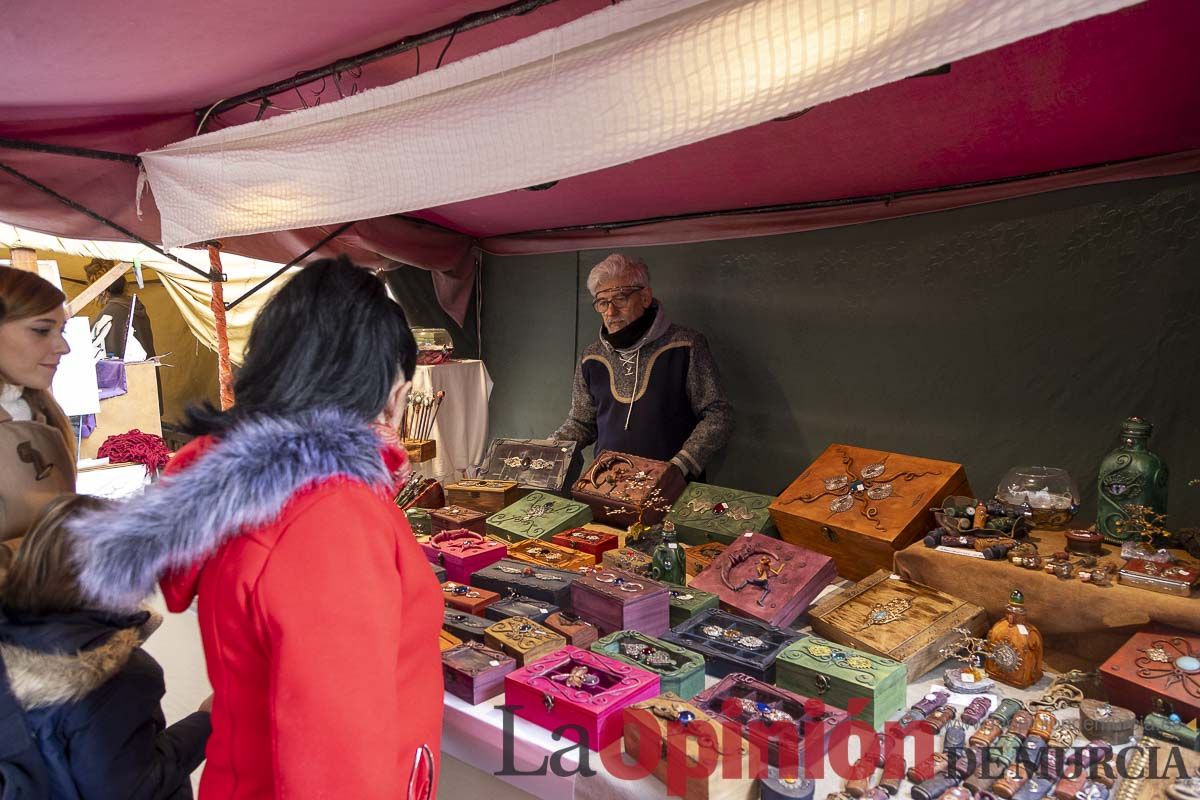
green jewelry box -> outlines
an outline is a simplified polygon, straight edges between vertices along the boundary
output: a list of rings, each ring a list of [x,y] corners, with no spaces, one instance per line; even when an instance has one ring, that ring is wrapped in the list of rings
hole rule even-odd
[[[414,508],[404,510],[412,530],[415,535],[430,535],[432,532],[432,522],[429,510],[424,508]]]
[[[705,689],[705,662],[703,656],[677,645],[631,630],[619,630],[596,641],[589,647],[592,651],[635,666],[659,676],[660,692],[672,692],[687,700]]]
[[[700,483],[690,483],[665,517],[666,521],[674,524],[679,541],[691,545],[715,541],[729,545],[737,536],[749,530],[779,538],[769,513],[769,507],[775,498],[765,495]]]
[[[669,624],[673,628],[702,611],[719,606],[719,595],[672,584],[667,584],[669,592]]]
[[[776,658],[776,683],[781,688],[822,701],[837,708],[848,710],[853,700],[863,698],[868,703],[854,718],[872,725],[876,730],[880,730],[887,719],[906,706],[907,667],[900,662],[851,648],[814,636],[809,636],[791,644]]]
[[[582,526],[592,521],[591,508],[585,504],[540,491],[535,491],[486,518],[486,533],[511,542],[519,542],[532,539],[543,539],[565,530]]]

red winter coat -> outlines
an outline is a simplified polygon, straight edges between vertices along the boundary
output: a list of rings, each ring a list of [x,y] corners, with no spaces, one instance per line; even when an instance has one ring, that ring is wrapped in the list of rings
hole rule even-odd
[[[328,419],[287,428],[281,438],[274,419],[264,432],[234,430],[225,440],[199,439],[182,449],[167,469],[167,477],[147,494],[152,512],[171,519],[146,519],[144,507],[130,507],[131,527],[153,523],[182,526],[186,536],[204,537],[216,518],[234,520],[211,550],[189,540],[166,554],[160,565],[176,568],[160,582],[170,610],[180,613],[196,598],[209,678],[214,688],[211,731],[199,800],[244,800],[264,798],[422,800],[434,796],[443,708],[443,690],[438,635],[442,617],[440,590],[402,512],[389,501],[378,467],[399,468],[403,451],[371,452],[367,458],[335,433],[315,447],[307,436],[313,425],[330,424]],[[84,586],[110,581],[121,564],[104,536],[93,544]],[[236,507],[205,484],[211,481],[238,495]],[[178,502],[150,494],[163,486]],[[184,515],[205,517],[199,525]],[[207,553],[193,562],[187,555]]]

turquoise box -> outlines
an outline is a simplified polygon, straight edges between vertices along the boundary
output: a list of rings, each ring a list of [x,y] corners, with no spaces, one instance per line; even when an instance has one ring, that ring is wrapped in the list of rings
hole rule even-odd
[[[590,647],[592,651],[641,668],[660,676],[660,692],[673,692],[685,700],[690,699],[705,688],[705,664],[703,656],[679,646],[632,630],[619,630],[593,643]]]

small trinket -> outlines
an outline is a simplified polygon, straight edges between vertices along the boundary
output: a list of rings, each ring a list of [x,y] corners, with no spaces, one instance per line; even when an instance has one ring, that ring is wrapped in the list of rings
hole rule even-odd
[[[987,718],[969,738],[969,744],[974,747],[990,747],[1003,733],[1003,729],[1000,724],[993,718]]]
[[[964,723],[970,725],[978,725],[986,716],[991,707],[991,700],[986,697],[975,697],[968,705],[961,714],[961,718]]]
[[[945,729],[945,733],[943,739],[943,750],[953,750],[962,749],[966,744],[966,730],[961,722],[956,720],[951,722]]]
[[[1007,726],[1012,720],[1016,713],[1024,708],[1023,704],[1018,700],[1011,698],[1003,699],[989,718],[995,720],[1000,726]]]
[[[1090,699],[1082,699],[1079,704],[1080,710],[1081,730],[1084,736],[1090,739],[1100,739],[1121,743],[1127,742],[1134,734],[1136,718],[1132,711],[1109,703]]]
[[[1037,736],[1032,736],[1027,737],[1022,746],[1022,753],[1021,757],[1023,762],[1031,766],[1035,766],[1039,764],[1044,756],[1048,746],[1045,740]]]
[[[1004,617],[994,624],[988,634],[989,656],[986,667],[989,675],[993,678],[1018,688],[1027,688],[1042,678],[1043,646],[1041,632],[1028,620],[1023,594],[1014,588]]]
[[[955,779],[945,776],[936,776],[918,784],[911,789],[911,796],[916,800],[938,800],[950,789],[956,785]]]
[[[1144,732],[1146,736],[1182,746],[1194,750],[1200,750],[1200,732],[1182,723],[1180,717],[1176,714],[1166,716],[1156,713],[1146,714],[1143,720]]]
[[[1035,775],[1029,778],[1012,797],[1012,800],[1040,800],[1048,795],[1054,786],[1055,781],[1049,778]]]
[[[931,713],[918,723],[918,727],[927,731],[933,734],[938,734],[949,723],[956,718],[956,711],[952,706],[944,705]]]
[[[909,769],[906,774],[909,781],[918,784],[944,773],[948,766],[948,758],[945,753],[938,752],[933,754],[917,765]]]
[[[1019,735],[1012,733],[1005,733],[989,746],[987,751],[989,760],[1007,767],[1015,762],[1022,746],[1022,741]]]
[[[1101,555],[1104,539],[1103,535],[1096,531],[1084,530],[1069,530],[1065,532],[1067,550],[1075,553]]]
[[[1039,737],[1045,742],[1048,742],[1055,729],[1057,723],[1057,719],[1050,711],[1040,710],[1033,715],[1033,722],[1028,732],[1028,736]]]
[[[1008,732],[1014,734],[1023,739],[1029,732],[1034,720],[1033,714],[1026,709],[1022,708],[1014,714],[1007,727]]]
[[[983,501],[981,501],[976,505],[972,527],[977,530],[980,530],[984,528],[988,518],[987,508]]]
[[[997,796],[1009,800],[1013,797],[1020,788],[1029,778],[1029,771],[1023,764],[1014,764],[1005,768],[1004,773],[991,785],[991,792]]]

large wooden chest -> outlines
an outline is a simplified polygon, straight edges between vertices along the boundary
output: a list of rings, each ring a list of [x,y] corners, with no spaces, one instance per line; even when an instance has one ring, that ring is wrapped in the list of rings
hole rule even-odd
[[[660,638],[703,655],[705,659],[707,673],[714,677],[723,677],[733,672],[740,672],[765,681],[774,681],[776,673],[776,660],[779,653],[802,636],[796,631],[772,626],[753,620],[735,616],[719,609],[711,609],[700,613],[664,634]]]
[[[536,539],[548,539],[560,531],[581,526],[592,519],[591,509],[585,504],[540,491],[533,491],[515,503],[487,517],[486,521],[487,533],[510,542]]]
[[[1101,680],[1111,701],[1140,715],[1154,712],[1177,713],[1185,723],[1200,716],[1200,634],[1159,625],[1151,625],[1135,634],[1100,667]],[[1156,697],[1158,702],[1164,708],[1156,708]]]
[[[566,570],[580,570],[594,567],[596,563],[596,556],[557,544],[549,540],[534,540],[530,539],[508,546],[508,557],[538,566],[543,566]]]
[[[705,675],[704,660],[702,656],[679,646],[632,630],[621,630],[608,635],[591,645],[590,650],[642,668],[659,675],[661,691],[673,693],[688,700],[705,688]]]
[[[667,522],[674,524],[678,540],[689,545],[702,544],[709,541],[718,541],[728,544],[745,531],[776,534],[775,527],[770,517],[769,507],[775,497],[701,483],[693,482],[688,485],[665,518]]]
[[[517,501],[524,494],[515,481],[484,479],[464,479],[455,482],[444,485],[445,494],[448,503],[473,509],[489,514],[496,512]]]
[[[485,459],[482,477],[501,480],[516,481],[520,488],[528,490],[540,490],[558,494],[563,494],[572,458],[576,449],[576,443],[543,439],[517,439],[497,438],[492,441]]]
[[[865,706],[854,717],[879,730],[890,716],[904,707],[906,702],[907,670],[903,664],[883,657],[861,651],[814,636],[810,636],[792,644],[779,655],[776,662],[776,681],[779,686],[799,694],[815,698],[841,709],[849,710],[851,705],[865,702]]]
[[[670,463],[612,451],[601,454],[572,487],[572,496],[591,507],[593,516],[597,521],[620,527],[628,527],[637,523],[649,525],[662,521],[666,513],[685,488],[685,479],[681,471]]]
[[[719,595],[723,608],[776,626],[789,625],[807,609],[812,600],[837,577],[834,562],[830,557],[759,533],[747,532],[739,536],[702,571],[691,580],[690,587]]]
[[[603,636],[619,630],[637,630],[652,636],[660,635],[669,629],[669,595],[666,585],[619,569],[607,569],[580,575],[572,584],[571,599],[574,613],[594,624]]]
[[[832,556],[842,577],[857,580],[879,569],[892,570],[893,554],[920,539],[935,526],[930,508],[949,495],[972,495],[962,465],[834,443],[770,505],[770,512],[783,540]]]
[[[883,569],[867,577],[854,586],[826,597],[810,609],[809,616],[814,633],[827,639],[903,663],[911,680],[918,680],[930,669],[944,661],[938,651],[959,638],[954,628],[965,628],[980,637],[988,627],[984,609],[932,588],[904,580]]]
[[[515,659],[519,665],[523,666],[553,653],[567,645],[564,637],[527,618],[514,617],[493,623],[485,632],[485,645],[503,651]]]
[[[443,674],[445,691],[475,706],[503,692],[505,675],[517,668],[515,660],[502,652],[473,641],[469,641],[442,653]]]
[[[493,591],[504,596],[515,593],[552,604],[562,609],[571,610],[571,584],[579,573],[544,567],[538,567],[512,559],[503,559],[471,575],[471,582],[473,586]]]

